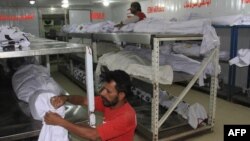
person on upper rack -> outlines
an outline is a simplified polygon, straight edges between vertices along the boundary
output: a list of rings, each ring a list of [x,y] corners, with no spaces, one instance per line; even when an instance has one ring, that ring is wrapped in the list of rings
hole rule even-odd
[[[46,124],[53,125],[58,125],[63,127],[72,133],[83,138],[91,140],[114,141],[132,141],[134,136],[135,129],[137,124],[135,111],[129,103],[128,104],[127,98],[132,94],[131,87],[131,83],[129,75],[123,71],[119,70],[111,71],[105,72],[102,76],[103,87],[101,89],[99,93],[100,95],[95,97],[95,109],[104,113],[103,115],[104,119],[103,118],[103,123],[99,125],[95,128],[88,126],[83,126],[77,125],[66,120],[59,116],[58,114],[50,112],[46,113],[44,120]],[[76,105],[84,105],[84,106],[88,105],[87,98],[82,96],[76,95],[67,96],[65,95],[56,96],[51,98],[51,103],[56,109],[63,105],[66,101]]]
[[[119,28],[119,29],[123,26],[130,23],[135,23],[142,20],[146,18],[146,16],[141,10],[141,6],[139,2],[132,2],[129,10],[131,11],[131,12],[134,16],[129,17],[126,19],[120,22],[120,23],[116,25],[114,26]]]

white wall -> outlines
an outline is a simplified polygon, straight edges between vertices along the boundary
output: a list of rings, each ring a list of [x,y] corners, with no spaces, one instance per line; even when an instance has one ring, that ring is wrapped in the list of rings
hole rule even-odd
[[[202,5],[199,7],[188,8],[184,8],[185,3],[189,1],[196,1],[194,0],[146,0],[144,1],[140,1],[141,7],[142,7],[142,11],[148,16],[146,17],[156,17],[163,18],[168,20],[175,17],[175,18],[179,19],[188,18],[189,14],[197,15],[201,17],[205,17],[207,18],[221,16],[237,14],[250,14],[250,3],[241,2],[247,0],[195,0],[198,1],[204,1],[211,2],[208,6]],[[126,18],[126,10],[130,7],[130,3],[126,3],[120,5],[112,6],[112,20],[115,21],[119,21],[122,19]],[[158,2],[162,2],[162,5],[164,5],[164,12],[152,13],[147,13],[147,8],[150,7],[156,6]]]
[[[76,24],[78,25],[83,23],[87,24],[85,23],[90,23],[90,10],[69,10],[69,24]]]
[[[39,31],[38,12],[36,8],[18,8],[0,7],[0,15],[17,16],[23,16],[27,14],[30,15],[34,14],[33,19],[27,20],[22,19],[18,20],[0,20],[0,25],[6,25],[15,26],[19,27],[22,31],[33,34],[33,35],[38,36],[39,36]]]

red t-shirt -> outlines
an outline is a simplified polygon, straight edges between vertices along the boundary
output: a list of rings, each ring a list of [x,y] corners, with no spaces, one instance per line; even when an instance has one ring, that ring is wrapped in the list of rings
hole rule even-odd
[[[103,105],[102,100],[100,96],[96,96],[98,97],[95,97],[95,109],[104,113],[104,117],[103,124],[97,126],[97,130],[100,136],[102,141],[133,141],[134,133],[136,126],[136,114],[134,110],[129,103],[126,103],[121,107],[117,109],[112,109]]]
[[[136,16],[138,16],[140,21],[146,18],[146,15],[142,12],[138,11],[136,14]]]

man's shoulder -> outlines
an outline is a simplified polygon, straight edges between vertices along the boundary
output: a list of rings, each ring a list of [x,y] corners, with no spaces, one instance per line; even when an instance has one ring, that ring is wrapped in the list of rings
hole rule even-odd
[[[137,14],[137,15],[140,19],[141,20],[145,18],[146,18],[146,16],[143,12],[139,11]]]
[[[128,103],[126,103],[125,106],[126,111],[124,111],[125,113],[136,114],[136,113],[133,107]]]

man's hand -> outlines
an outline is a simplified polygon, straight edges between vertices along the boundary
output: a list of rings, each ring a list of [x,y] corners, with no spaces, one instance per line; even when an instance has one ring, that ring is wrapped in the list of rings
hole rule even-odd
[[[64,119],[59,115],[56,113],[51,112],[47,112],[44,117],[44,122],[49,125],[61,125],[61,123],[62,123]]]
[[[115,25],[114,27],[117,27],[119,29],[124,26],[123,22],[119,22],[121,23]]]
[[[63,95],[59,95],[61,96],[55,96],[50,99],[50,101],[53,107],[56,109],[60,107],[65,104],[65,103],[67,100],[67,96]]]

